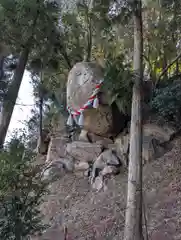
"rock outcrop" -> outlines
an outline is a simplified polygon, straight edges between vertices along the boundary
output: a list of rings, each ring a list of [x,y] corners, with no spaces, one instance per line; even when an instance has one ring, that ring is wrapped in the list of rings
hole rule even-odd
[[[176,129],[174,129],[168,126],[162,126],[162,127],[154,123],[147,123],[143,125],[143,150],[142,155],[144,164],[149,162],[165,154],[165,153],[168,149],[164,146],[164,143],[166,143],[171,140],[172,137],[175,133]],[[129,149],[129,140],[130,138],[129,133],[124,134],[126,133],[123,132],[116,137],[115,141],[116,151],[118,155],[123,161],[124,165],[128,165]]]
[[[124,221],[124,208],[119,206],[125,205],[126,197],[126,189],[127,176],[125,176],[124,165],[128,165],[129,149],[129,129],[126,128],[124,132],[122,132],[115,138],[110,139],[87,131],[83,129],[80,134],[78,140],[70,142],[63,131],[59,131],[58,134],[53,134],[49,146],[44,174],[46,178],[50,180],[50,190],[55,189],[48,201],[42,205],[42,212],[46,215],[50,214],[52,216],[47,219],[47,215],[45,218],[48,223],[54,222],[54,216],[59,217],[63,215],[68,226],[68,235],[67,239],[86,239],[86,235],[82,236],[79,231],[76,236],[70,229],[77,229],[76,223],[78,222],[82,213],[88,211],[87,206],[90,207],[88,219],[92,219],[95,215],[100,221],[98,212],[93,213],[92,209],[96,208],[101,205],[102,209],[101,218],[109,219],[110,209],[114,217],[118,212],[112,209],[119,209],[119,214],[123,213],[122,221]],[[153,123],[146,123],[143,127],[143,160],[145,167],[152,163],[156,165],[158,157],[163,156],[167,150],[165,146],[175,133],[173,129],[166,127],[161,127]],[[42,237],[38,237],[37,240],[45,240],[60,239],[64,240],[65,237],[63,223],[59,224],[55,223],[55,230],[53,226],[44,233]],[[110,238],[113,234],[112,226],[123,226],[119,222],[120,216],[112,222],[111,232]],[[71,208],[71,216],[67,217],[68,209]],[[56,180],[56,189],[53,188],[54,184],[53,179]],[[120,239],[121,235],[117,237],[115,229],[115,239]],[[59,197],[55,200],[52,200],[57,193]],[[66,186],[67,188],[68,195],[64,195]],[[157,176],[155,171],[155,178],[160,178],[160,174]],[[99,239],[100,229],[97,234],[97,239]],[[77,201],[82,201],[80,207],[77,202]],[[79,207],[78,213],[74,206]],[[146,178],[149,174],[153,174],[147,171]],[[79,226],[79,230],[86,227]],[[72,200],[74,204],[69,204]],[[103,240],[107,236],[103,235]],[[149,183],[146,187],[149,189]],[[105,201],[108,204],[105,207]],[[113,203],[114,201],[114,207],[111,207]],[[86,205],[83,210],[83,204]],[[115,193],[120,190],[119,194]],[[81,186],[84,182],[85,186]],[[93,221],[94,226],[96,221]],[[77,217],[75,221],[74,216]],[[98,221],[96,224],[99,226]],[[67,186],[69,181],[69,186]],[[75,188],[75,183],[77,184]]]
[[[111,139],[94,134],[96,133],[89,132],[83,129],[80,134],[79,140],[71,142],[65,137],[65,133],[60,136],[54,136],[51,140],[49,146],[46,162],[46,169],[44,174],[46,178],[48,175],[61,177],[68,172],[72,172],[81,173],[82,171],[82,176],[86,176],[91,178],[92,185],[97,177],[113,174],[112,175],[119,173],[121,165],[128,167],[129,151],[129,133],[127,133],[127,129],[123,132],[118,135],[115,139]],[[150,162],[163,155],[167,150],[164,145],[165,141],[167,143],[174,133],[174,130],[170,128],[162,128],[156,124],[146,123],[143,127],[143,149],[142,154],[143,160],[143,164]]]
[[[66,134],[64,122],[58,121],[60,125],[47,141],[42,144],[39,153],[47,154],[45,165],[43,172],[44,178],[50,182],[49,186],[50,194],[41,206],[41,210],[44,215],[44,223],[52,226],[44,232],[42,236],[38,236],[35,240],[48,240],[97,239],[101,240],[106,239],[123,239],[124,220],[125,216],[127,183],[127,169],[129,161],[129,153],[130,137],[129,130],[130,116],[122,113],[115,102],[109,107],[106,93],[95,91],[95,88],[99,89],[99,84],[103,79],[104,75],[101,68],[95,63],[89,63],[84,62],[77,63],[69,73],[67,85],[67,103],[71,108],[68,109],[72,120],[74,119],[75,123],[70,129],[68,137]],[[144,87],[143,126],[143,149],[142,153],[143,163],[143,185],[144,199],[147,209],[148,230],[150,239],[155,240],[167,239],[170,233],[169,240],[173,239],[173,236],[179,227],[179,223],[180,213],[175,201],[177,194],[180,198],[180,189],[175,187],[176,183],[180,177],[180,151],[181,139],[175,141],[175,149],[171,149],[171,155],[167,152],[172,146],[171,141],[176,134],[177,130],[167,126],[160,126],[157,121],[154,121],[150,115],[150,107],[145,103],[149,101],[152,89],[152,82],[147,82]],[[93,100],[99,100],[99,105],[95,107],[93,103],[98,102]],[[83,124],[79,124],[80,117],[83,117]],[[172,222],[167,221],[169,215],[172,219]],[[75,129],[78,123],[79,127],[75,133]],[[164,198],[160,198],[160,192],[163,194]],[[174,239],[180,239],[180,234]],[[171,194],[168,194],[168,189],[170,189]],[[164,210],[157,214],[160,209]],[[177,205],[180,202],[177,198]],[[68,233],[64,230],[68,228]],[[173,161],[170,159],[175,156]],[[94,96],[92,92],[96,92]],[[166,226],[169,227],[167,231]]]
[[[102,184],[103,176],[98,177],[94,183],[94,188],[90,188],[86,178],[82,176],[66,175],[58,181],[51,184],[51,194],[45,198],[44,202],[41,209],[45,217],[45,222],[53,225],[43,235],[35,240],[72,240],[77,239],[81,240],[94,239],[100,240],[109,239],[119,240],[124,238],[124,230],[126,202],[127,182],[127,173],[122,171],[119,175],[110,177],[106,184]],[[143,171],[143,189],[147,223],[148,236],[150,240],[167,240],[180,239],[181,233],[181,227],[180,220],[181,214],[180,209],[181,185],[180,181],[181,177],[181,140],[179,137],[173,144],[174,148],[162,157],[144,166]],[[64,226],[67,226],[67,236],[64,235]]]
[[[146,136],[152,136],[159,141],[160,144],[166,142],[170,141],[173,135],[176,133],[177,129],[176,129],[172,127],[167,126],[169,125],[164,125],[160,126],[156,124],[152,123],[147,123],[143,125],[143,135]]]

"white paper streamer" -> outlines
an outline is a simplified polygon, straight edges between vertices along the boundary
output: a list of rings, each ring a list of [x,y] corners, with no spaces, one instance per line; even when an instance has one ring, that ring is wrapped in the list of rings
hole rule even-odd
[[[79,126],[83,126],[84,120],[83,112],[82,114],[81,112],[78,123]]]
[[[99,104],[99,99],[96,97],[93,102],[93,108],[98,108]]]
[[[71,114],[70,114],[67,121],[67,125],[69,126],[73,126],[73,118]]]

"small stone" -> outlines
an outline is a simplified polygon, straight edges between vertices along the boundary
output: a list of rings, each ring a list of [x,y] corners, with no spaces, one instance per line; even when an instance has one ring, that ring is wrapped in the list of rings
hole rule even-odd
[[[80,162],[77,164],[75,164],[75,171],[84,171],[89,169],[89,164],[86,162]]]
[[[105,150],[105,151],[100,154],[100,155],[95,161],[93,165],[91,176],[91,182],[94,182],[95,179],[99,173],[97,173],[97,170],[101,171],[102,170],[106,167],[108,166],[115,167],[118,169],[121,165],[120,161],[119,160],[114,153],[110,150]],[[110,171],[111,168],[106,169],[108,170],[104,170],[106,171]],[[112,167],[112,169],[111,172],[113,169]]]
[[[68,158],[60,158],[57,160],[51,162],[47,164],[45,169],[43,173],[44,179],[51,179],[49,180],[56,178],[61,178],[67,172],[73,172],[74,168],[74,162],[72,158],[70,157],[66,157]]]
[[[105,151],[101,153],[101,154],[96,160],[94,164],[94,167],[102,169],[107,165],[120,166],[120,164],[119,160],[115,154],[110,150],[105,150]]]
[[[59,162],[60,163],[52,164],[54,163],[49,164],[47,168],[44,170],[43,175],[44,180],[48,180],[50,181],[55,179],[56,178],[60,178],[65,175],[65,170],[64,172],[63,164]]]
[[[116,174],[120,171],[119,170],[117,167],[113,166],[105,166],[103,170],[101,171],[101,175],[104,176],[109,175]]]
[[[80,134],[79,137],[79,141],[88,142],[89,142],[88,135],[88,131],[87,131],[83,129],[82,129]]]
[[[74,168],[74,162],[72,157],[70,156],[65,157],[67,158],[60,158],[58,161],[63,164],[64,167],[66,171],[73,172]]]
[[[92,185],[93,189],[98,190],[96,191],[100,191],[103,187],[103,177],[101,176],[97,176],[99,177],[96,177],[95,181]]]
[[[84,176],[87,177],[89,176],[89,169],[84,172]]]

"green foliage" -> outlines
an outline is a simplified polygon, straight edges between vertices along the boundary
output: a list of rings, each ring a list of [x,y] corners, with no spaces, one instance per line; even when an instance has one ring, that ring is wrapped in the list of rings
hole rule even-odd
[[[0,154],[0,203],[1,207],[0,212],[0,239],[5,240],[11,239],[18,240],[26,240],[30,234],[37,232],[41,232],[46,226],[43,225],[41,221],[41,215],[39,209],[39,204],[41,203],[42,197],[46,192],[46,183],[41,180],[40,168],[33,165],[33,155],[31,151],[25,147],[24,142],[24,137],[17,138],[13,136],[13,138],[3,151]]]
[[[131,106],[132,92],[132,88],[133,84],[132,79],[131,65],[129,63],[125,63],[125,60],[123,55],[121,55],[115,59],[109,59],[106,63],[104,81],[103,87],[103,91],[107,92],[109,97],[109,103],[111,104],[115,101],[119,107],[122,112],[126,113],[130,113]]]
[[[32,34],[34,35],[32,40],[34,40],[33,44],[41,46],[44,40],[45,42],[48,35],[49,35],[53,25],[54,21],[56,21],[58,16],[56,10],[57,6],[53,4],[46,1],[40,0],[34,0],[30,1],[26,0],[19,0],[15,1],[11,0],[5,1],[7,0],[1,0],[0,7],[0,24],[1,22],[0,38],[12,47],[13,45],[17,48],[22,46],[27,43],[28,39],[30,38]],[[36,27],[35,29],[34,22],[36,18]]]
[[[157,113],[161,120],[167,121],[168,122],[178,127],[180,127],[181,115],[181,90],[180,92],[181,86],[181,82],[179,81],[175,82],[173,82],[155,90],[151,104],[152,109]]]
[[[145,5],[145,12],[144,31],[143,33],[145,42],[144,49],[144,54],[147,56],[150,70],[155,79],[158,77],[165,67],[169,63],[173,60],[180,50],[176,48],[177,43],[180,38],[181,15],[180,14],[180,1],[176,0],[177,1],[169,1],[165,0],[163,1],[148,1]],[[175,73],[176,69],[171,69],[166,73],[168,77]],[[151,10],[156,9],[153,11]]]

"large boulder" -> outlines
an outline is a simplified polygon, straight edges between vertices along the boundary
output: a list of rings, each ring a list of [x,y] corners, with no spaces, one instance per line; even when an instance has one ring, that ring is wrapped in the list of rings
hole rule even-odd
[[[71,70],[68,75],[67,90],[67,106],[71,109],[75,111],[80,109],[86,103],[93,93],[96,87],[96,85],[100,83],[104,78],[104,74],[101,67],[95,63],[91,62],[81,62],[76,64]],[[95,133],[95,134],[108,137],[109,136],[115,136],[125,128],[127,121],[128,116],[120,112],[118,107],[116,103],[113,103],[110,107],[108,103],[109,101],[107,93],[101,90],[102,91],[98,93],[99,105],[98,109],[90,108],[92,109],[86,109],[83,114],[84,116],[84,123],[83,128],[89,132]]]
[[[84,116],[84,123],[83,128],[89,132],[89,133],[93,133],[102,137],[114,137],[125,128],[126,128],[128,123],[130,119],[130,117],[120,112],[116,104],[114,102],[111,106],[105,105],[101,105],[96,109],[92,108],[90,109],[86,109],[83,114]]]
[[[101,67],[94,63],[85,62],[76,63],[69,73],[68,77],[67,88],[67,105],[71,107],[71,108],[75,110],[79,110],[87,101],[88,99],[92,94],[95,89],[96,85],[100,83],[101,80],[103,80],[104,74]]]
[[[93,133],[97,135],[108,137],[110,134],[111,136],[111,131],[113,124],[112,112],[110,107],[108,106],[100,106],[96,109],[95,108],[87,109],[83,112],[84,120],[83,128],[89,132]]]

